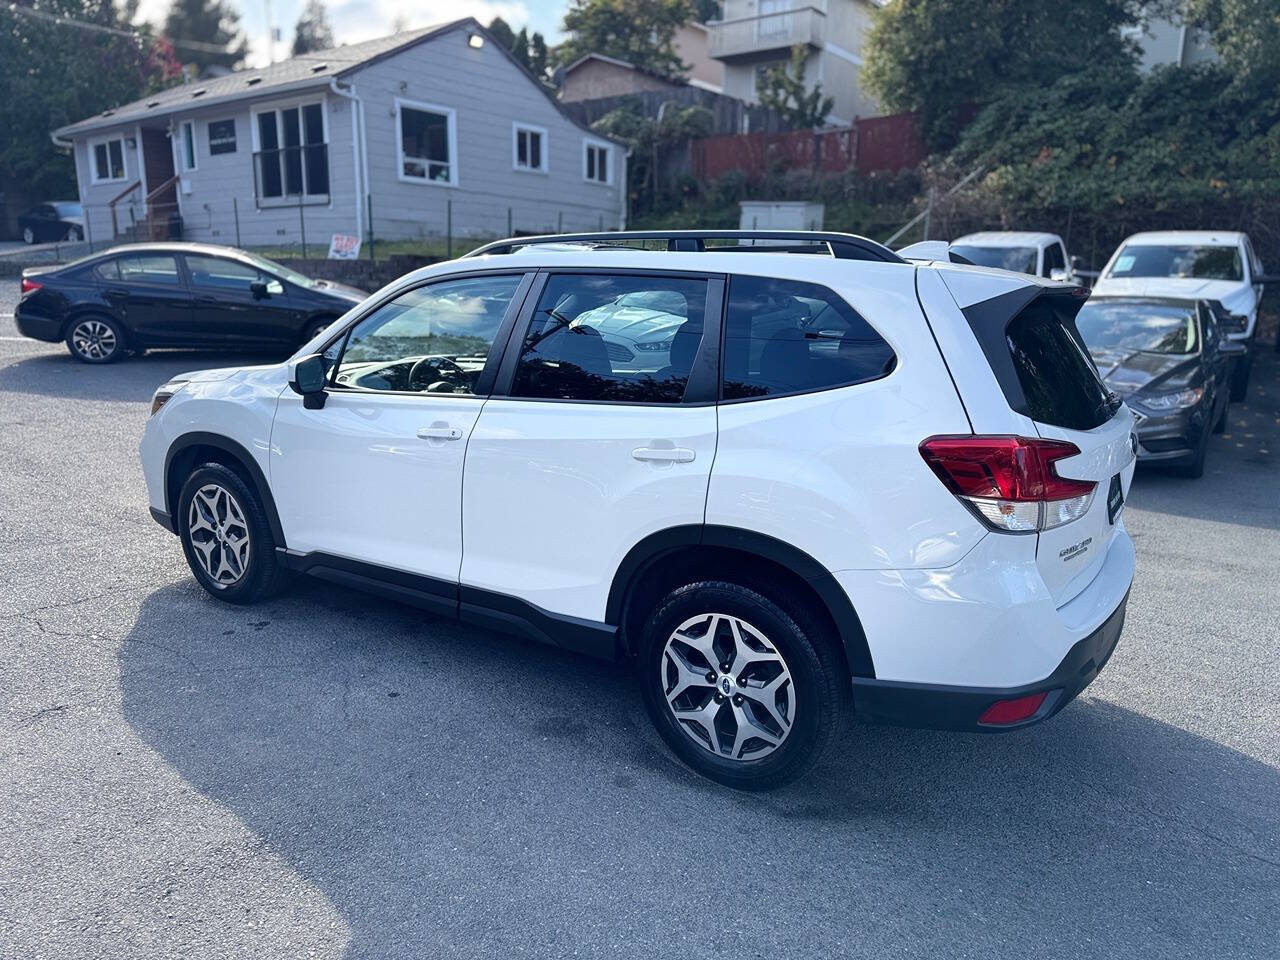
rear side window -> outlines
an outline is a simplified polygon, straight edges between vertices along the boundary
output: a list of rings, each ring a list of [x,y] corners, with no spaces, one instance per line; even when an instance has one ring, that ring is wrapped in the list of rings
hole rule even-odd
[[[891,372],[897,360],[893,350],[864,319],[834,292],[820,285],[784,279],[736,276],[730,282],[724,344],[722,397],[725,401],[805,392],[849,385],[876,379]]]
[[[140,254],[120,257],[117,262],[121,282],[139,282],[164,285],[181,285],[176,259],[172,255],[158,254]]]
[[[512,390],[516,397],[643,403],[679,403],[683,398],[703,335],[708,287],[706,279],[593,274],[550,276],[522,345]]]
[[[1033,302],[1010,321],[1005,331],[1005,341],[1025,402],[1024,413],[1036,421],[1069,429],[1089,430],[1108,422],[1114,411],[1108,392],[1101,382],[1093,364],[1078,341],[1072,313],[1042,297]],[[1018,408],[1006,385],[1005,392],[1013,407]]]

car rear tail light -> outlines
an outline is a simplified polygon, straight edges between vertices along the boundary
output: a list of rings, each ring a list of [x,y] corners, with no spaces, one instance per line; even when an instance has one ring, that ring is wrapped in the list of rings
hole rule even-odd
[[[979,724],[990,725],[1009,725],[1029,719],[1038,711],[1046,698],[1048,692],[1040,692],[1019,698],[996,701],[987,708],[979,718]]]
[[[20,285],[20,291],[21,295],[26,295],[42,288],[42,284],[26,277],[22,277]]]
[[[1054,465],[1056,461],[1081,454],[1077,445],[1063,441],[1008,436],[937,436],[920,443],[920,454],[942,482],[992,529],[1003,532],[1035,532],[1051,529],[1083,516],[1089,509],[1097,486],[1096,482],[1059,477]]]

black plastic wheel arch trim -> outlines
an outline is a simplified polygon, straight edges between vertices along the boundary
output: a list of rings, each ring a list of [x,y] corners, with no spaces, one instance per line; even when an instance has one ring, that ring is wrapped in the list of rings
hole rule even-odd
[[[157,523],[169,532],[175,534],[177,533],[176,526],[170,514],[167,512],[151,506],[149,510],[152,517]]]
[[[860,620],[848,596],[828,569],[804,551],[769,535],[730,526],[689,524],[666,529],[645,537],[627,553],[615,574],[606,603],[606,621],[610,624],[624,623],[625,608],[632,585],[652,565],[679,548],[699,545],[732,549],[772,561],[794,572],[808,583],[818,595],[839,632],[851,674],[855,677],[875,678],[874,664]]]
[[[244,468],[263,505],[275,543],[279,548],[286,545],[283,529],[268,483],[259,465],[251,453],[239,444],[221,435],[204,432],[191,432],[183,435],[174,440],[166,454],[164,466],[164,479],[165,511],[171,518],[176,533],[180,525],[173,500],[181,489],[184,478],[177,484],[172,483],[171,468],[175,459],[186,451],[199,446],[211,447],[229,455]]]

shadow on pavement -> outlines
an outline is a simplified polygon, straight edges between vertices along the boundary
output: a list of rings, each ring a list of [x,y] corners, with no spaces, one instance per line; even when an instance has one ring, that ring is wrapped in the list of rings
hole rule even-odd
[[[304,580],[287,596],[250,609],[218,605],[187,580],[148,597],[119,654],[125,716],[137,733],[194,787],[233,812],[332,902],[351,928],[351,956],[427,956],[492,954],[650,956],[999,955],[1015,948],[1046,956],[1263,956],[1280,940],[1280,771],[1209,740],[1087,696],[1041,727],[1003,736],[959,735],[855,726],[838,756],[795,787],[763,796],[733,793],[694,776],[672,759],[651,728],[631,682],[621,669],[424,616],[414,609]]]
[[[21,393],[75,399],[111,401],[148,401],[155,388],[176,374],[219,367],[277,363],[289,356],[289,352],[255,353],[212,351],[153,351],[141,357],[130,357],[114,364],[92,365],[75,361],[63,348],[58,352],[30,356],[0,368],[0,392]]]

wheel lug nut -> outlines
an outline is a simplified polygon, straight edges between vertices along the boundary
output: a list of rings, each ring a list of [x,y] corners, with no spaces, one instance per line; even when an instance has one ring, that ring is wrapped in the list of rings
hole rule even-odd
[[[735,705],[743,705],[744,699],[742,695],[739,694],[734,696],[733,701]]]
[[[717,676],[714,671],[709,671],[706,675],[707,682],[713,684],[717,681]]]
[[[722,664],[720,668],[721,672],[725,673],[729,672],[729,664]]]
[[[715,702],[719,703],[724,701],[724,696],[717,692],[715,695]]]

